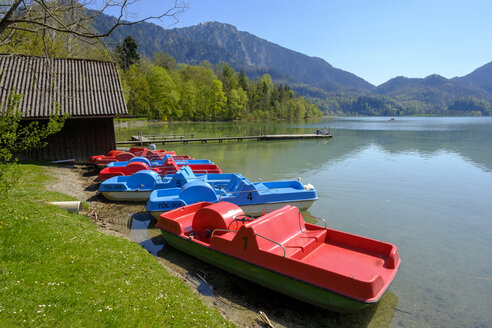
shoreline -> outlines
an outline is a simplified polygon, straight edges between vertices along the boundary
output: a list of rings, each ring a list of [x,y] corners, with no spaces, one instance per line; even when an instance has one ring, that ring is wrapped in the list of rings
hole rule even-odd
[[[170,247],[164,247],[157,252],[156,257],[161,265],[174,276],[185,282],[202,301],[203,303],[220,311],[224,317],[240,327],[263,327],[260,311],[266,314],[275,327],[332,326],[353,327],[361,324],[370,327],[386,326],[390,324],[397,302],[396,296],[390,292],[377,304],[357,313],[345,314],[330,312],[280,294],[243,279],[239,278]],[[69,195],[90,205],[86,215],[105,233],[137,242],[131,239],[132,223],[138,221],[139,236],[158,244],[163,241],[162,235],[154,226],[156,220],[146,221],[145,204],[125,203],[115,203],[108,201],[101,195],[97,193],[98,184],[94,181],[98,172],[93,166],[63,166],[49,166],[49,174],[59,179],[46,185],[47,189]],[[140,241],[140,245],[144,247],[145,243]]]

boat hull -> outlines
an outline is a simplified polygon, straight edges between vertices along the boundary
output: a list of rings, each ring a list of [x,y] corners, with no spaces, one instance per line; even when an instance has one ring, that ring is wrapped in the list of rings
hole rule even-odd
[[[184,238],[164,230],[161,230],[166,242],[171,246],[181,251],[220,268],[233,274],[268,288],[287,295],[302,301],[327,309],[339,312],[354,312],[359,311],[367,307],[370,303],[361,302],[335,293],[320,287],[287,276],[220,252],[205,246],[196,243],[189,239]]]
[[[316,199],[308,199],[310,200],[295,201],[291,201],[271,203],[266,203],[246,205],[238,205],[243,211],[246,215],[253,216],[261,216],[263,211],[269,212],[267,211],[278,209],[288,204],[298,207],[299,210],[306,210],[311,207],[313,203]],[[157,220],[160,215],[167,211],[149,211]],[[168,210],[176,209],[171,207]]]
[[[152,190],[148,190],[150,191],[104,191],[100,193],[107,199],[113,201],[139,202],[146,202],[151,194]]]

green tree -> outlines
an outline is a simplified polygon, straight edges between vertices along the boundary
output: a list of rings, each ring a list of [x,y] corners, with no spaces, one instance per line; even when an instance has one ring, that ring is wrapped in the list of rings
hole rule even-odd
[[[218,117],[219,118],[225,117],[224,116],[225,111],[224,111],[227,99],[222,89],[222,82],[219,80],[213,80],[207,99],[207,106],[209,114],[209,118],[215,121]]]
[[[195,83],[197,87],[204,85],[210,85],[213,80],[217,78],[212,69],[208,68],[203,65],[197,66],[193,66],[187,65],[180,70],[180,76],[183,81],[187,81],[191,80]]]
[[[207,107],[208,99],[213,80],[217,79],[217,78],[210,65],[208,62],[204,62],[203,65],[197,66],[191,66],[187,65],[182,68],[179,72],[180,79],[185,83],[190,82],[194,85],[196,91],[195,102],[195,109],[193,113],[193,120],[209,120],[209,108]]]
[[[260,81],[258,77],[257,81],[251,84],[249,90],[249,108],[251,113],[257,112],[262,110],[262,103],[263,95],[262,90],[260,86]]]
[[[115,55],[121,68],[126,71],[132,65],[136,63],[140,60],[140,57],[137,50],[138,47],[135,41],[131,36],[127,36],[121,45],[117,45],[115,49]]]
[[[179,104],[181,108],[182,112],[182,118],[188,120],[194,120],[196,117],[197,107],[198,101],[197,96],[198,98],[198,91],[193,81],[189,80],[185,82],[182,82],[180,90],[180,100]]]
[[[168,70],[175,70],[177,67],[176,61],[173,57],[168,55],[167,53],[163,55],[162,51],[159,53],[154,53],[153,61],[155,65],[156,65]]]
[[[230,65],[226,63],[227,64],[218,64],[216,68],[217,73],[217,77],[221,80],[223,86],[223,90],[226,94],[230,92],[232,89],[235,89],[239,86],[237,73],[235,71]]]
[[[13,188],[18,180],[18,170],[12,163],[17,161],[15,155],[22,152],[45,147],[47,144],[45,140],[48,136],[56,133],[61,130],[68,115],[59,116],[59,106],[45,124],[40,124],[39,121],[33,121],[27,124],[21,122],[22,112],[18,109],[18,105],[23,95],[11,92],[6,102],[0,105],[0,195],[4,197],[8,196],[8,191]]]
[[[239,85],[245,92],[249,92],[249,82],[248,78],[245,73],[244,69],[241,69],[240,73],[239,74],[238,81]]]
[[[167,71],[159,66],[154,66],[147,78],[150,88],[150,109],[152,117],[158,119],[178,118],[181,117],[181,111],[179,108],[179,93],[176,85]]]
[[[212,64],[207,60],[205,60],[201,62],[199,66],[200,66],[207,69],[212,71],[213,72],[212,68]]]
[[[230,91],[227,97],[227,119],[233,120],[235,119],[242,118],[247,112],[247,102],[248,100],[246,92],[240,87]]]
[[[147,80],[146,76],[141,71],[138,65],[132,65],[127,71],[122,74],[122,77],[128,90],[126,94],[126,98],[127,106],[129,114],[136,116],[150,116],[150,87]]]
[[[263,111],[269,111],[271,108],[271,98],[272,90],[274,89],[274,85],[272,81],[271,76],[268,74],[264,74],[261,79],[260,81],[261,97],[261,102],[260,106]]]
[[[26,125],[21,123],[22,111],[17,107],[23,95],[16,93],[10,93],[6,102],[0,105],[0,164],[14,160],[14,154],[39,148],[45,147],[47,144],[45,140],[48,136],[60,131],[68,114],[61,116],[59,115],[59,105],[46,123],[42,125],[37,121],[33,121]]]
[[[464,97],[457,100],[451,104],[448,108],[448,110],[456,112],[467,113],[476,112],[474,113],[479,113],[482,115],[491,115],[492,111],[492,107],[491,104],[481,99],[473,97]]]

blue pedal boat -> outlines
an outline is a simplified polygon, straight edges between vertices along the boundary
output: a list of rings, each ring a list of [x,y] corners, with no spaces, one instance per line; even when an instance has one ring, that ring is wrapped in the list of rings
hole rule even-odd
[[[156,172],[152,170],[145,170],[139,171],[129,176],[116,176],[104,181],[100,184],[99,191],[106,199],[113,201],[142,202],[147,201],[152,191],[156,190],[174,188],[180,188],[189,182],[198,180],[207,182],[211,185],[220,189],[232,183],[238,179],[246,179],[240,174],[195,174],[189,166],[184,166],[175,173],[162,177]]]
[[[180,188],[174,188],[154,190],[150,195],[146,205],[147,211],[157,218],[164,212],[184,206],[203,201],[214,203],[221,201],[226,201],[240,206],[246,215],[255,216],[262,215],[264,210],[272,210],[280,208],[288,204],[296,206],[301,210],[305,210],[309,208],[314,201],[318,199],[317,192],[311,184],[303,185],[299,180],[289,181],[257,182],[253,183],[246,179],[231,180],[228,184],[214,186],[202,180],[197,180],[189,182]]]

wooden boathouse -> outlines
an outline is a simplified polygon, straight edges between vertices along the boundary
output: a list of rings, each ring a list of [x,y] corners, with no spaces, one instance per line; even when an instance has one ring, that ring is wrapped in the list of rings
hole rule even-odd
[[[113,121],[115,115],[127,115],[127,110],[124,98],[119,74],[115,63],[91,60],[50,58],[18,55],[0,54],[0,102],[4,104],[10,92],[14,91],[23,95],[18,107],[22,112],[21,124],[27,124],[34,120],[45,123],[58,104],[61,116],[66,113],[70,115],[61,131],[47,138],[48,145],[44,148],[16,155],[21,160],[35,161],[42,160],[53,161],[74,159],[76,163],[86,163],[90,156],[105,153],[109,150],[116,148],[115,135]]]

